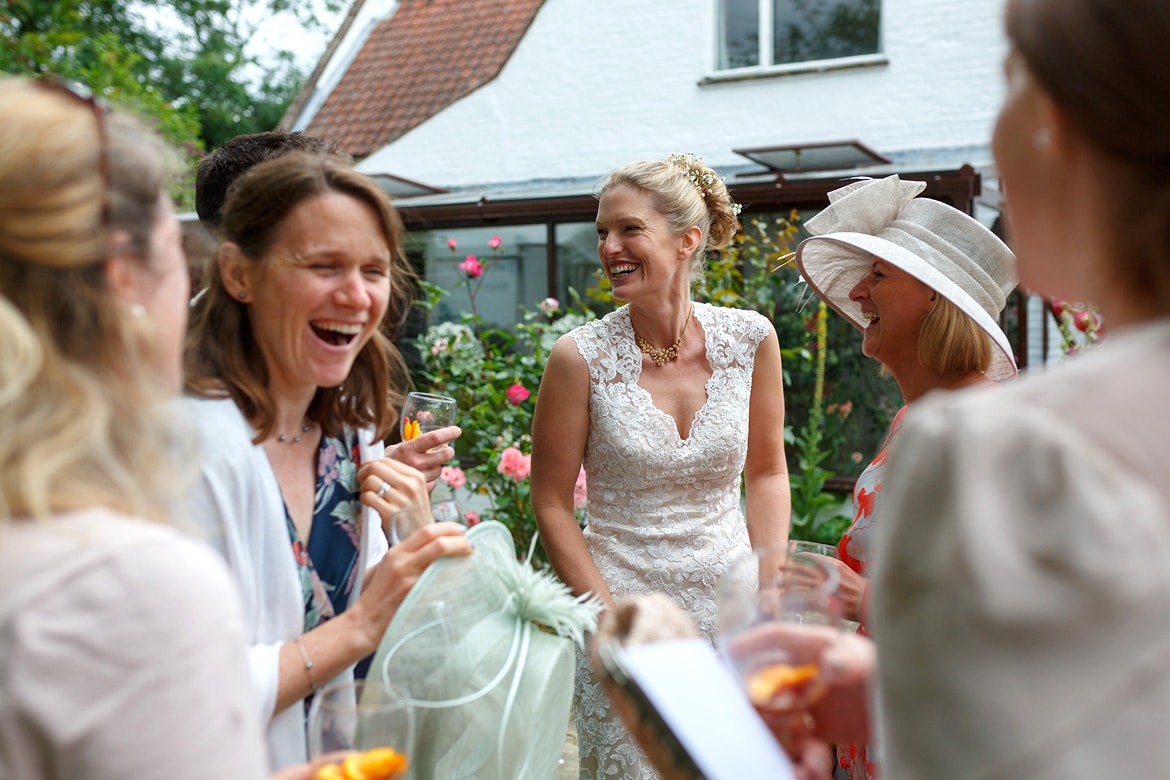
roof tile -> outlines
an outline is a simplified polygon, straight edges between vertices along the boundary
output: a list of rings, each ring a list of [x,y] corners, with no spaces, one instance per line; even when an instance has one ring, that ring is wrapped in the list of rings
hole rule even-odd
[[[544,0],[403,0],[394,15],[378,24],[330,96],[306,128],[308,134],[336,139],[342,149],[360,158],[375,152],[496,77],[525,34]]]

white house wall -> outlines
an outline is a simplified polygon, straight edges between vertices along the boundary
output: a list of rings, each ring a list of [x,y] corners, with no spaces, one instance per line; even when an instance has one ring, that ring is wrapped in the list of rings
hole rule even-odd
[[[886,0],[882,9],[884,65],[699,85],[713,70],[715,0],[547,0],[499,77],[361,162],[360,169],[369,173],[388,173],[448,188],[483,183],[597,175],[632,159],[663,156],[673,151],[695,151],[716,167],[745,163],[730,149],[857,138],[881,152],[987,145],[1002,90],[1002,0]]]

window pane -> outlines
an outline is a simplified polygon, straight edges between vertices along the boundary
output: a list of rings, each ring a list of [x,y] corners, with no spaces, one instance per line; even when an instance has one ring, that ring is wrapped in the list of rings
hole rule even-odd
[[[773,0],[774,6],[773,64],[782,64],[874,53],[878,51],[880,20],[880,0]]]
[[[722,0],[720,4],[720,14],[721,34],[719,42],[718,69],[727,69],[759,65],[759,0]]]
[[[471,292],[474,292],[474,310],[489,326],[510,329],[520,320],[519,306],[532,308],[547,295],[547,230],[544,224],[488,228],[465,228],[411,233],[408,240],[408,253],[427,281],[446,290],[430,314],[430,325],[446,321],[459,321],[463,314],[472,312]],[[490,264],[479,278],[469,278],[468,273],[458,267],[472,254],[483,264]],[[488,243],[495,235],[501,238],[500,252],[494,252]],[[457,244],[453,251],[448,243],[452,238]]]
[[[557,250],[557,296],[563,307],[570,307],[572,299],[569,293],[569,288],[573,289],[596,314],[603,315],[613,308],[587,298],[586,291],[598,285],[601,266],[597,253],[597,232],[594,223],[560,223],[555,226]]]

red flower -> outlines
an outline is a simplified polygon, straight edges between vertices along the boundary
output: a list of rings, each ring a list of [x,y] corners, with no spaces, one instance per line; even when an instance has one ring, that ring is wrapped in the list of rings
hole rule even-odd
[[[524,386],[519,383],[515,383],[506,390],[506,396],[511,404],[515,406],[519,405],[530,397],[530,392]]]
[[[497,249],[501,246],[502,242],[501,238],[497,235],[491,238],[488,242],[488,246],[493,250]]]

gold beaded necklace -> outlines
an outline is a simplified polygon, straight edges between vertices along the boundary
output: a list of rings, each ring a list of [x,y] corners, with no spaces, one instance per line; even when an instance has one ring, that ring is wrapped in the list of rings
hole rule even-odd
[[[666,348],[660,349],[653,346],[638,334],[631,320],[631,327],[634,333],[635,341],[640,350],[651,358],[656,365],[660,367],[678,357],[679,349],[693,315],[693,304],[691,309],[678,337],[672,345]]]

